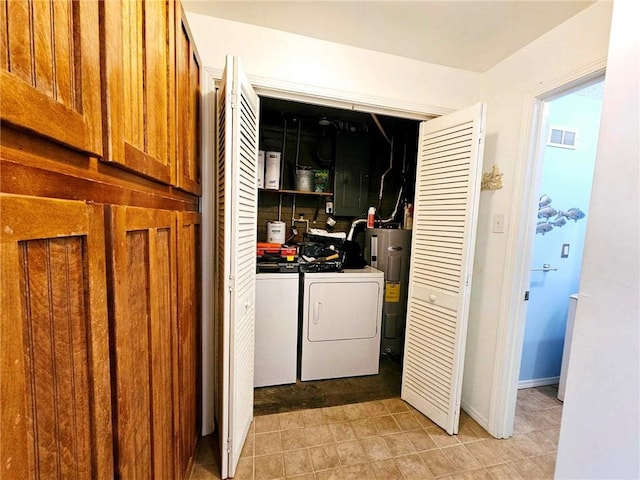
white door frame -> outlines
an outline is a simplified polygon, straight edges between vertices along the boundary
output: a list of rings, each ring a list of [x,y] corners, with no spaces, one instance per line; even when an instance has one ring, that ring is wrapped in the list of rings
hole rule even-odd
[[[220,307],[216,305],[215,256],[210,247],[214,246],[216,240],[215,227],[215,202],[216,182],[215,178],[216,88],[222,76],[222,69],[203,68],[201,76],[202,126],[202,187],[203,193],[201,201],[202,225],[202,328],[202,435],[208,435],[214,431],[216,413],[219,407],[218,402],[220,375],[216,366],[219,353],[219,331],[213,320],[215,311]],[[337,108],[389,115],[418,120],[428,120],[454,111],[440,106],[405,103],[399,104],[391,99],[378,97],[358,96],[351,92],[342,92],[272,79],[247,75],[257,95],[287,100],[310,103]]]
[[[517,392],[527,307],[524,297],[524,292],[529,289],[531,255],[534,236],[535,223],[531,220],[536,217],[537,207],[535,195],[539,188],[541,167],[540,135],[543,121],[542,114],[543,102],[600,77],[604,74],[606,63],[605,57],[539,86],[525,95],[522,124],[514,183],[515,187],[516,221],[512,222],[506,254],[505,279],[504,285],[512,287],[504,290],[501,302],[496,353],[494,361],[491,401],[488,423],[489,431],[498,438],[506,438],[512,436],[516,404]]]

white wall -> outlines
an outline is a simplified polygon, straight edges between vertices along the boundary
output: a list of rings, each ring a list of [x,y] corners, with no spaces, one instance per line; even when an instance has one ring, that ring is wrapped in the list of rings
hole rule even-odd
[[[466,107],[476,102],[479,96],[480,74],[473,72],[421,62],[405,58],[283,32],[276,30],[188,12],[187,17],[203,66],[218,70],[223,68],[226,54],[239,56],[251,81],[259,87],[274,84],[303,93],[347,100],[363,105],[376,104],[398,109],[433,114],[439,114]]]
[[[486,426],[489,422],[492,404],[497,402],[493,391],[494,371],[497,359],[498,365],[504,364],[504,338],[499,338],[501,326],[513,321],[507,309],[512,293],[511,288],[514,262],[524,254],[518,247],[519,222],[528,215],[521,197],[523,184],[533,180],[523,175],[522,167],[528,152],[522,145],[532,112],[525,111],[527,99],[547,85],[551,88],[558,79],[571,77],[573,73],[588,70],[589,65],[603,63],[607,52],[611,6],[610,2],[600,2],[584,10],[487,71],[483,76],[481,98],[488,103],[484,171],[488,171],[495,163],[503,173],[503,189],[494,192],[486,191],[481,194],[471,302],[462,399],[463,408],[474,409],[473,416]],[[491,220],[495,213],[506,213],[506,233],[492,233]]]
[[[580,288],[558,451],[556,477],[581,479],[592,478],[640,479],[640,318],[640,210],[639,206],[640,164],[640,36],[638,29],[640,6],[635,0],[615,0],[598,150]]]
[[[525,98],[544,87],[553,85],[560,79],[586,71],[594,64],[603,65],[607,53],[611,8],[611,2],[602,1],[586,9],[483,74],[431,64],[269,29],[187,12],[188,20],[204,67],[221,70],[226,54],[239,55],[251,81],[267,88],[272,84],[281,89],[342,100],[360,105],[370,105],[426,114],[437,114],[466,107],[480,100],[488,103],[488,120],[483,171],[488,171],[495,163],[504,174],[502,190],[481,194],[462,404],[484,425],[488,426],[492,405],[496,402],[493,387],[496,354],[501,355],[500,326],[509,320],[506,306],[510,302],[514,259],[522,254],[517,247],[518,236],[517,221],[524,215],[519,182],[530,182],[529,178],[522,178],[521,166],[523,129],[526,125]],[[491,219],[494,213],[506,213],[507,234],[491,233]]]

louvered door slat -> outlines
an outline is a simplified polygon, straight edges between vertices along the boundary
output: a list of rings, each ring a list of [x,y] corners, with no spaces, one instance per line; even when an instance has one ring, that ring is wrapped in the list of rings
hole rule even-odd
[[[481,164],[481,144],[484,106],[479,104],[471,108],[421,124],[416,182],[416,203],[414,209],[414,235],[413,239],[402,393],[403,398],[451,434],[457,433],[469,296],[470,275],[472,266]]]

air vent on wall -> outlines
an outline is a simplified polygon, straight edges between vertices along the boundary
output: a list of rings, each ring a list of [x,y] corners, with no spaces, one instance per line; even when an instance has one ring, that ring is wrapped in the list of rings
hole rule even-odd
[[[577,130],[568,129],[560,127],[551,127],[549,135],[548,144],[550,146],[572,149],[576,149]]]

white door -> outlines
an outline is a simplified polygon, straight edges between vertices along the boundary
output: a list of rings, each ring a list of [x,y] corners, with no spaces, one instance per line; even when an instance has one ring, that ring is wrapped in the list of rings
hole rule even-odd
[[[401,397],[451,434],[458,433],[458,428],[466,335],[482,161],[485,111],[485,104],[477,104],[470,108],[422,123],[420,127],[414,217],[404,364]]]
[[[257,202],[257,168],[259,100],[241,69],[239,59],[228,56],[218,92],[217,132],[218,136],[217,175],[217,262],[219,315],[217,324],[221,326],[221,391],[219,419],[219,430],[221,450],[222,478],[234,477],[241,451],[253,417],[255,286],[255,269]]]

